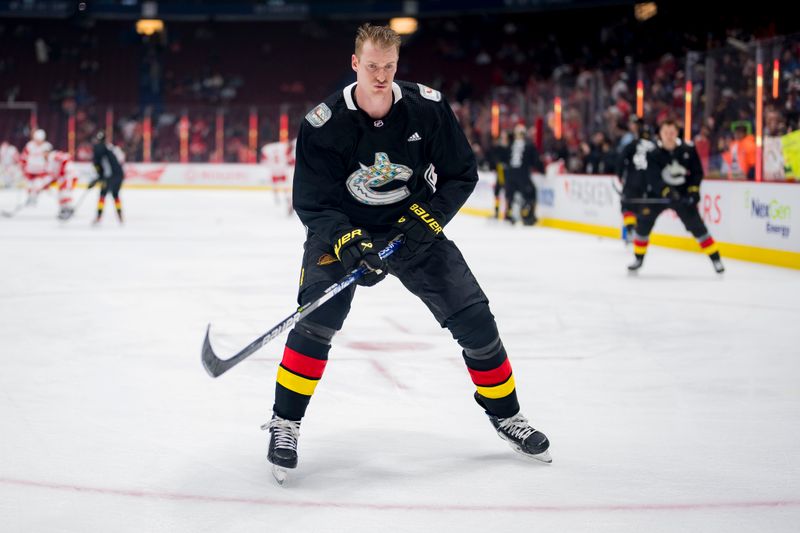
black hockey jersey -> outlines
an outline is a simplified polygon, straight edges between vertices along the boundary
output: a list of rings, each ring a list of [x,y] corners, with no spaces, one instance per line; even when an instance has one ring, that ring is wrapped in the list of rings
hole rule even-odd
[[[99,179],[118,179],[120,180],[124,178],[124,173],[121,165],[111,146],[103,142],[95,144],[93,148],[93,163]]]
[[[532,143],[521,140],[514,140],[511,143],[507,152],[507,167],[510,172],[520,173],[524,177],[528,178],[532,170],[544,173],[544,168],[539,156],[538,152]]]
[[[623,197],[629,199],[642,197],[645,193],[646,185],[646,174],[648,162],[647,158],[647,154],[656,149],[657,145],[652,141],[646,138],[639,138],[624,146],[619,162],[618,169],[618,174],[623,185]]]
[[[665,188],[673,195],[684,197],[688,195],[690,187],[694,188],[699,187],[703,177],[703,168],[697,152],[692,143],[684,143],[679,139],[678,144],[673,151],[668,151],[659,143],[657,148],[647,153],[647,187],[651,196],[665,196]]]
[[[392,84],[394,102],[388,114],[380,119],[372,118],[359,108],[355,99],[355,83],[334,94],[307,114],[298,134],[293,190],[293,206],[307,229],[329,243],[351,227],[360,227],[372,232],[386,231],[415,202],[427,202],[445,224],[452,219],[474,189],[478,179],[475,156],[454,114],[440,93],[420,84],[397,81]]]

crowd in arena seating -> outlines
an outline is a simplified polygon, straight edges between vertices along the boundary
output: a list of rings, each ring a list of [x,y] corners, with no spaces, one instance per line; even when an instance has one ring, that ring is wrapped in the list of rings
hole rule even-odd
[[[566,14],[466,17],[457,19],[423,19],[419,33],[405,39],[398,78],[423,82],[446,93],[482,161],[492,146],[492,103],[499,105],[502,130],[524,122],[549,161],[561,159],[567,171],[595,173],[614,173],[618,148],[630,139],[629,123],[636,110],[636,81],[644,80],[644,117],[652,125],[669,116],[682,120],[687,76],[693,83],[693,139],[705,150],[707,171],[723,171],[723,155],[734,136],[732,127],[744,124],[750,133],[754,123],[756,43],[761,45],[765,67],[765,135],[780,135],[797,129],[800,110],[800,36],[771,37],[786,30],[752,20],[720,21],[711,28],[675,30],[668,20],[641,23],[612,10],[600,10],[565,22]],[[124,148],[130,161],[142,160],[145,115],[152,118],[152,160],[179,161],[182,117],[188,118],[188,160],[193,161],[249,161],[248,121],[251,110],[258,107],[259,142],[277,140],[277,121],[280,110],[290,112],[290,136],[309,106],[352,79],[348,61],[355,22],[274,24],[194,23],[169,23],[167,33],[147,38],[136,35],[130,22],[81,22],[82,26],[26,21],[20,24],[0,22],[0,43],[7,52],[0,59],[0,94],[6,102],[37,101],[38,122],[55,142],[67,137],[67,117],[75,118],[77,158],[85,157],[93,134],[111,121],[115,140]],[[0,137],[21,144],[30,132],[24,114],[0,119]],[[781,76],[778,99],[771,96],[771,59],[780,59]],[[561,137],[554,136],[554,97],[562,101]],[[220,157],[216,128],[221,123],[224,128],[224,143]],[[219,109],[225,109],[223,122],[217,120]]]

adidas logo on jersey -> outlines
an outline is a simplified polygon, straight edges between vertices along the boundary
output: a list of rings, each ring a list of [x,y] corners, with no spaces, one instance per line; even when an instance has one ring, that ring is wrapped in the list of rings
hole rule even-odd
[[[414,132],[407,140],[408,142],[412,142],[419,141],[422,139],[420,135],[416,132]]]

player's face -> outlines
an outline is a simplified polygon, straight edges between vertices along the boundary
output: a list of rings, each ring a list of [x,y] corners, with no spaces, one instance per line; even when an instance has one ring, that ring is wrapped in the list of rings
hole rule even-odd
[[[669,124],[665,124],[660,127],[659,134],[663,145],[671,148],[677,144],[678,130],[674,125]]]
[[[363,44],[360,56],[352,55],[352,68],[357,74],[357,82],[359,87],[368,90],[369,94],[378,95],[391,93],[394,76],[396,72],[399,55],[396,47],[381,48],[376,46],[373,42],[368,40]]]

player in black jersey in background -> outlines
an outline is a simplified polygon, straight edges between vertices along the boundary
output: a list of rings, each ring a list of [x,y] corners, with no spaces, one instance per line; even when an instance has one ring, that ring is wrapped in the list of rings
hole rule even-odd
[[[124,171],[122,167],[121,150],[106,141],[105,131],[99,131],[96,136],[93,148],[93,163],[97,176],[94,181],[89,184],[90,189],[97,183],[101,184],[97,207],[97,214],[93,224],[99,224],[103,214],[106,196],[110,192],[115,203],[115,208],[119,222],[123,222],[122,206],[120,196],[120,191],[124,178]]]
[[[722,274],[724,270],[717,244],[709,233],[697,207],[700,200],[700,186],[703,176],[703,170],[697,151],[691,143],[682,143],[678,136],[678,127],[674,120],[666,120],[659,125],[659,145],[646,153],[646,165],[643,170],[644,174],[644,189],[638,192],[644,199],[651,198],[664,201],[664,203],[643,204],[637,216],[634,237],[634,262],[628,266],[629,271],[635,272],[641,268],[649,242],[649,237],[658,216],[666,209],[673,209],[687,229],[696,239],[702,251],[708,255],[716,272]]]
[[[532,172],[537,171],[544,174],[544,167],[539,157],[537,149],[527,137],[527,131],[524,124],[517,124],[513,131],[513,140],[510,144],[507,154],[508,158],[505,165],[506,191],[506,214],[505,219],[512,224],[516,223],[513,206],[515,196],[518,192],[521,199],[521,204],[519,210],[521,222],[525,225],[530,226],[535,224],[537,220],[535,213],[537,197],[536,187],[532,179]]]
[[[406,288],[422,300],[442,327],[447,327],[460,346],[468,370],[477,390],[474,398],[485,411],[498,434],[518,452],[550,463],[547,436],[531,427],[519,411],[514,378],[487,299],[455,244],[442,231],[473,191],[478,179],[475,157],[453,113],[439,92],[419,84],[393,81],[399,57],[400,37],[388,27],[366,25],[358,29],[351,63],[358,80],[308,112],[298,134],[293,199],[295,210],[307,229],[298,298],[300,305],[318,298],[326,288],[360,265],[366,265],[370,271],[357,282],[362,286],[373,286],[390,274],[397,276]],[[357,288],[350,286],[295,326],[288,337],[278,373],[272,420],[263,427],[271,432],[268,456],[279,483],[286,477],[286,468],[296,468],[299,425],[327,362],[333,336],[342,327]],[[386,261],[381,260],[377,252],[396,236],[402,235],[405,243]]]
[[[656,148],[656,144],[651,139],[650,129],[643,119],[636,117],[630,121],[630,127],[635,136],[623,149],[617,169],[617,174],[622,185],[621,209],[623,218],[624,233],[623,237],[628,244],[632,243],[636,222],[636,212],[640,206],[634,203],[629,202],[630,199],[635,199],[641,196],[643,192],[646,167],[646,154]]]

